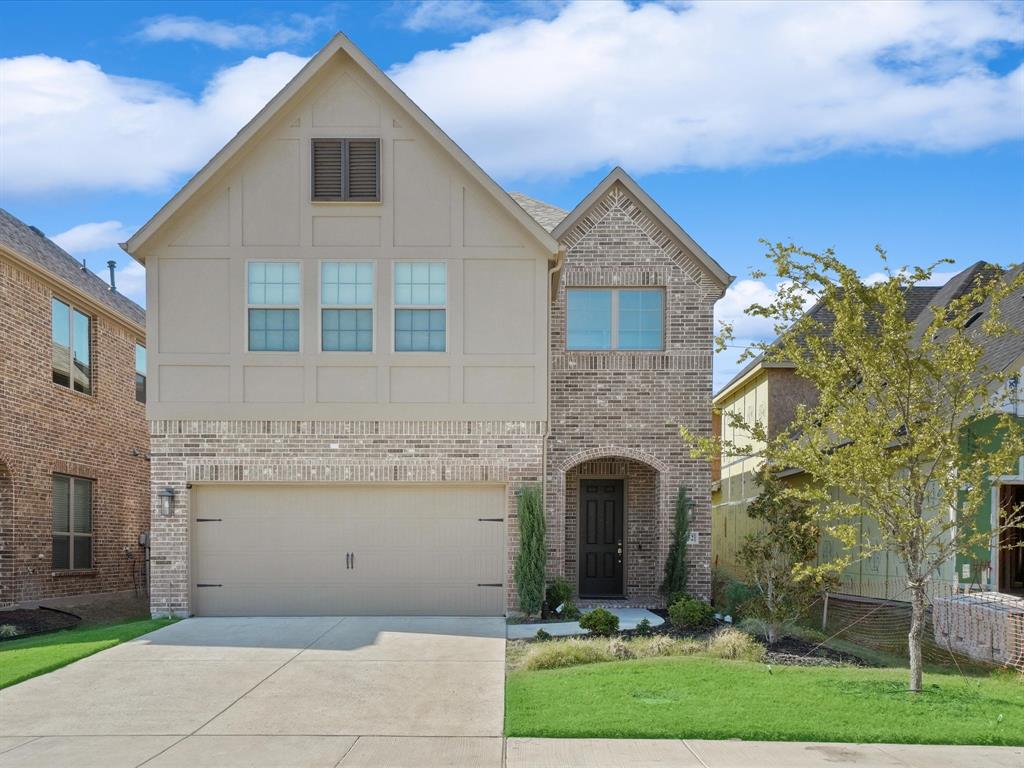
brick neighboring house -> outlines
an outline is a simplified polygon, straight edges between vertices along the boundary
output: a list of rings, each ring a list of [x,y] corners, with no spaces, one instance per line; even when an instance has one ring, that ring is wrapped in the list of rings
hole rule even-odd
[[[149,467],[146,458],[149,442],[144,410],[145,378],[137,375],[137,348],[144,366],[145,311],[90,272],[41,233],[0,208],[0,339],[4,352],[0,360],[0,607],[84,594],[124,591],[141,585],[145,555],[138,536],[149,529]]]
[[[571,212],[503,191],[352,43],[339,34],[124,247],[147,268],[151,441],[152,445],[153,614],[246,615],[415,613],[496,615],[517,608],[512,572],[518,542],[516,493],[525,485],[543,484],[548,528],[548,575],[569,577],[581,599],[626,605],[657,605],[677,488],[685,483],[694,502],[690,589],[706,599],[710,589],[710,474],[708,464],[689,459],[678,425],[706,435],[710,429],[712,307],[732,278],[621,169],[615,169]]]

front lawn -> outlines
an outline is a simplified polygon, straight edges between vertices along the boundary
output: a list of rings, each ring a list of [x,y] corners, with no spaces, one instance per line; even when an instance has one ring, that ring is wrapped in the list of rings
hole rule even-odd
[[[85,657],[158,629],[173,622],[168,619],[148,619],[125,623],[59,631],[55,633],[0,642],[0,689],[54,670]]]
[[[1024,745],[1024,685],[1018,675],[1004,674],[966,678],[953,674],[926,674],[924,692],[914,697],[906,692],[907,671],[900,669],[776,666],[689,656],[641,659],[541,671],[514,671],[509,674],[506,687],[506,735],[519,737],[618,738],[676,738],[1007,745]]]

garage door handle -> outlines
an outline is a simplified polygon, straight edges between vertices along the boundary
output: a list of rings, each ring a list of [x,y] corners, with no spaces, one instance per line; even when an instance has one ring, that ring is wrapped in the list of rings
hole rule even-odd
[[[220,522],[223,520],[220,518],[196,518],[196,522]]]
[[[478,518],[478,522],[504,522],[504,518]]]
[[[220,587],[224,586],[222,584],[204,583],[197,583],[196,586],[198,588]]]
[[[505,586],[501,583],[478,583],[477,586],[480,587],[502,587]]]

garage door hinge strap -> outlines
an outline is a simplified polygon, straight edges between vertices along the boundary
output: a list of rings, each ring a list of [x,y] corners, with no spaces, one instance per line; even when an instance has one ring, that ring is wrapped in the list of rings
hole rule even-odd
[[[223,520],[220,518],[196,518],[196,522],[220,522]]]
[[[478,518],[478,521],[483,522],[504,522],[504,518]]]
[[[477,586],[480,587],[502,587],[505,586],[501,583],[478,583]]]
[[[222,584],[203,583],[196,584],[196,588],[218,587],[222,587]]]

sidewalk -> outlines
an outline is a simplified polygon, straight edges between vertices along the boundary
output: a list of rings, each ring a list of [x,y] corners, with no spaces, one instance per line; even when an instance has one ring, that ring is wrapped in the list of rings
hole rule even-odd
[[[835,768],[839,766],[855,766],[859,768],[1022,768],[1024,764],[1024,747],[978,747],[911,745],[724,741],[684,740],[636,740],[507,738],[505,768]]]

